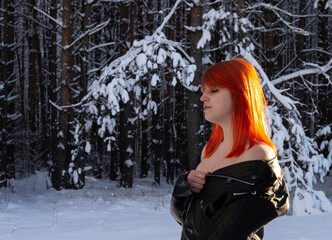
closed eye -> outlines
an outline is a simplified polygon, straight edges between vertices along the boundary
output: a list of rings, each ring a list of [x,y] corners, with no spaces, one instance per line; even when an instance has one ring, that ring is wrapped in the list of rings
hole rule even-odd
[[[219,89],[216,89],[211,91],[213,93],[215,93],[219,91]]]

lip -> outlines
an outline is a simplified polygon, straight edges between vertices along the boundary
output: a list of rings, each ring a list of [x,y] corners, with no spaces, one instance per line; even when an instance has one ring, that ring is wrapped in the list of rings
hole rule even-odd
[[[204,112],[205,111],[211,108],[212,107],[204,105],[203,110],[204,108]]]

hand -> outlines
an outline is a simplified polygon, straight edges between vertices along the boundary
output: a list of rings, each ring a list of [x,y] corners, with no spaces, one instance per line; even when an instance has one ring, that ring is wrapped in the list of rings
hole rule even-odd
[[[208,173],[203,172],[195,170],[191,170],[187,177],[187,180],[190,186],[192,191],[196,193],[199,193],[203,188],[206,181],[205,179],[208,174]]]

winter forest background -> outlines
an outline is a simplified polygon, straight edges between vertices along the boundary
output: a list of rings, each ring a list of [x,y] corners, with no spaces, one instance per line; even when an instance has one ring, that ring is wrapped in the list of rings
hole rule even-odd
[[[131,188],[135,179],[146,178],[158,186],[163,181],[172,184],[178,174],[187,169],[208,139],[210,126],[204,119],[200,97],[200,79],[204,70],[213,63],[240,55],[253,63],[259,73],[269,106],[270,129],[288,185],[292,193],[293,213],[325,211],[332,211],[332,206],[323,192],[314,190],[314,184],[330,174],[332,163],[332,89],[331,84],[332,62],[332,0],[271,0],[267,1],[221,0],[162,0],[158,1],[148,0],[127,1],[115,0],[53,0],[47,1],[25,0],[1,0],[0,11],[1,60],[0,101],[0,187],[9,187],[11,179],[25,178],[45,169],[49,172],[50,180],[46,185],[58,190],[71,188],[79,189],[84,187],[86,175],[117,181],[120,187]]]

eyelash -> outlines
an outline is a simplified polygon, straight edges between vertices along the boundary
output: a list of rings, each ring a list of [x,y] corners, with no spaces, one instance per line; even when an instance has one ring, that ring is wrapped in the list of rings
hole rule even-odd
[[[210,90],[211,93],[215,93],[219,91],[219,89],[214,89],[216,90]],[[204,94],[204,90],[203,89],[202,94]]]

